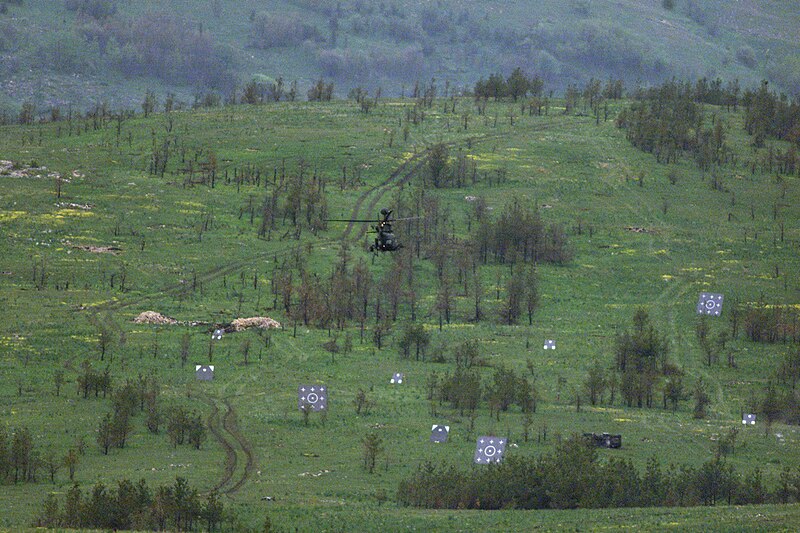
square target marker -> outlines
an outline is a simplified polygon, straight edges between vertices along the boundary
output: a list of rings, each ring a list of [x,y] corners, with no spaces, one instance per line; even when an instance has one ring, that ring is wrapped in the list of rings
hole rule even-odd
[[[213,380],[214,374],[214,365],[195,365],[195,372],[197,380],[201,380],[208,381]]]
[[[449,434],[449,426],[445,425],[437,425],[433,424],[432,427],[430,441],[437,443],[443,443],[447,442]]]
[[[327,409],[328,392],[326,386],[312,385],[300,385],[298,389],[298,408],[302,411],[309,407],[313,411],[321,411]]]
[[[754,414],[744,414],[742,419],[742,423],[745,425],[755,425],[756,421],[756,415]]]
[[[474,463],[479,464],[488,464],[493,462],[498,463],[501,461],[505,448],[506,440],[504,439],[491,436],[482,436],[477,439],[476,448],[474,456]]]
[[[551,339],[549,339],[544,341],[544,346],[542,347],[546,350],[550,349],[555,350],[556,346],[556,341]]]
[[[222,329],[215,329],[213,333],[212,334],[212,340],[221,340],[222,336],[223,336],[224,330]]]
[[[700,294],[697,306],[697,314],[703,314],[717,316],[721,315],[723,300],[723,294],[713,293],[706,293],[704,292]]]
[[[394,373],[390,381],[391,384],[402,384],[404,380],[404,375],[405,374],[397,372],[399,373]]]

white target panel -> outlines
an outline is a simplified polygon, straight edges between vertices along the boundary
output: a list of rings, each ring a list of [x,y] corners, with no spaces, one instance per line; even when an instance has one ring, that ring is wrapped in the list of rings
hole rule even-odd
[[[390,380],[390,384],[402,384],[404,381],[404,375],[405,374],[397,372],[399,373],[394,373],[391,379]]]
[[[555,350],[556,348],[556,341],[551,339],[548,339],[544,341],[544,346],[542,347],[546,350]]]
[[[499,463],[502,459],[503,454],[505,450],[506,439],[490,436],[482,436],[477,439],[476,448],[474,456],[474,463],[479,464]]]
[[[321,411],[327,409],[328,395],[327,387],[318,385],[300,385],[298,388],[298,408],[302,411],[310,408],[313,411]]]
[[[706,293],[704,292],[700,294],[697,306],[697,313],[707,315],[718,316],[721,314],[723,301],[723,294],[713,293]]]
[[[742,419],[742,423],[745,425],[755,425],[756,421],[756,415],[754,414],[744,414]]]

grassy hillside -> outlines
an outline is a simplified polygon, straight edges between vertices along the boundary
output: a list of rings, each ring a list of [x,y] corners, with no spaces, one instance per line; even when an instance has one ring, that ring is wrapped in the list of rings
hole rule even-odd
[[[357,86],[395,96],[432,77],[456,89],[471,88],[478,79],[497,72],[507,75],[517,66],[544,79],[547,89],[562,93],[569,84],[584,84],[591,77],[624,79],[628,86],[677,78],[720,77],[749,87],[765,79],[792,95],[800,89],[799,45],[795,30],[800,22],[800,12],[793,3],[766,0],[741,2],[679,0],[668,2],[510,1],[498,6],[487,2],[394,0],[380,3],[325,0],[282,2],[211,0],[198,3],[179,0],[164,2],[120,2],[113,0],[26,0],[19,5],[11,1],[0,18],[0,82],[13,110],[30,100],[45,114],[54,105],[87,108],[104,100],[113,107],[138,108],[146,89],[156,90],[160,97],[170,91],[189,104],[197,92],[215,90],[227,97],[252,78],[297,81],[301,96],[319,76],[334,81],[340,96]]]
[[[41,453],[62,456],[82,438],[87,446],[74,478],[83,488],[127,478],[160,485],[181,476],[204,492],[217,487],[241,526],[260,527],[267,515],[279,527],[338,529],[431,529],[610,527],[701,527],[711,515],[726,529],[785,528],[796,522],[797,506],[680,510],[461,513],[412,511],[393,504],[396,487],[426,459],[468,467],[478,435],[504,435],[517,446],[508,452],[531,457],[550,452],[559,438],[588,431],[623,434],[623,449],[601,451],[601,457],[624,456],[641,468],[653,455],[663,464],[698,466],[715,455],[720,437],[740,427],[736,450],[726,460],[744,475],[760,467],[766,486],[774,487],[783,468],[800,460],[800,435],[795,425],[741,427],[741,413],[755,409],[780,361],[796,344],[756,344],[742,336],[729,342],[738,366],[707,365],[695,335],[695,306],[700,291],[725,293],[723,316],[709,320],[713,333],[727,329],[733,303],[798,306],[800,188],[796,177],[748,171],[747,162],[767,151],[754,152],[741,129],[742,114],[713,109],[731,127],[729,141],[740,156],[740,166],[724,169],[724,188],[716,188],[687,158],[667,167],[630,146],[612,122],[565,114],[557,101],[545,116],[520,115],[518,105],[492,101],[481,116],[470,99],[456,100],[457,112],[436,100],[418,124],[408,122],[415,102],[383,99],[369,114],[350,102],[234,106],[95,122],[90,119],[0,128],[1,159],[12,162],[0,175],[0,309],[0,423],[11,431],[28,426]],[[450,323],[438,325],[436,268],[429,258],[410,259],[418,290],[418,318],[432,337],[426,360],[401,359],[397,345],[401,324],[394,325],[380,350],[373,344],[374,319],[368,321],[363,339],[354,320],[341,333],[306,325],[284,312],[275,275],[282,264],[299,265],[324,280],[339,260],[342,237],[350,245],[351,265],[363,259],[376,281],[384,279],[398,256],[370,257],[363,248],[370,235],[332,224],[314,234],[307,228],[297,236],[285,222],[264,239],[248,208],[261,203],[283,171],[324,179],[329,218],[372,218],[381,206],[409,205],[419,189],[429,147],[445,143],[453,159],[462,152],[477,164],[478,183],[459,189],[428,190],[448,215],[450,233],[464,238],[475,209],[468,196],[482,197],[494,214],[515,200],[567,228],[574,259],[564,266],[538,265],[541,302],[532,324],[499,325],[509,265],[482,266],[486,320],[473,322],[473,294],[456,294]],[[615,339],[642,306],[669,343],[671,360],[686,372],[687,386],[703,377],[712,400],[707,418],[694,419],[689,398],[672,410],[626,408],[620,399],[575,408],[591,366],[613,366]],[[108,369],[116,386],[150,375],[158,380],[163,410],[181,405],[200,414],[210,430],[201,450],[171,445],[163,429],[152,435],[137,414],[127,446],[104,455],[96,442],[97,427],[112,402],[75,391],[84,360],[98,371]],[[427,399],[427,376],[452,371],[453,347],[467,338],[478,342],[485,381],[500,364],[523,374],[532,363],[541,399],[527,442],[523,437],[524,416],[516,406],[494,419],[484,403],[474,420]],[[42,473],[39,482],[2,486],[0,529],[30,525],[47,493],[63,494],[71,485],[63,468],[52,485]],[[297,387],[303,383],[325,385],[331,390],[328,415],[311,414],[307,425],[297,408]],[[265,315],[282,322],[283,330],[231,332],[212,343],[210,330],[235,318]],[[364,436],[377,432],[385,447],[374,474],[363,469]],[[182,321],[183,325],[136,324],[133,318],[149,309]],[[451,425],[451,442],[436,447],[427,441],[434,422]],[[341,347],[349,335],[353,351],[333,355],[322,347],[336,334]],[[214,381],[195,381],[194,363],[216,365]],[[217,162],[214,186],[192,182],[212,160]],[[375,404],[370,413],[357,415],[353,402],[361,390]],[[148,171],[165,145],[172,148],[163,173]],[[406,373],[403,386],[388,384],[393,371]],[[54,377],[62,369],[66,383],[57,396]],[[543,339],[557,339],[556,351],[542,350]],[[411,315],[405,299],[399,309],[401,323]],[[188,339],[188,362],[180,361],[184,338]]]

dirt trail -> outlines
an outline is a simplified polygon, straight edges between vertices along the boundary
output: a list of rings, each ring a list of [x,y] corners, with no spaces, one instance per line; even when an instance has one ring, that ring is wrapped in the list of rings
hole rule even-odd
[[[212,490],[221,494],[232,495],[238,491],[248,480],[256,468],[256,462],[254,450],[248,441],[240,432],[236,412],[228,399],[221,400],[204,394],[201,398],[212,408],[207,421],[207,426],[212,435],[225,451],[225,458],[222,475]],[[220,402],[226,409],[220,421]]]
[[[425,163],[430,152],[429,148],[403,161],[394,172],[379,184],[365,190],[358,198],[350,213],[350,219],[378,218],[378,204],[392,188],[409,182]],[[245,267],[272,257],[282,257],[291,254],[295,246],[288,246],[283,251],[260,251],[247,258],[220,265],[207,271],[197,274],[196,282],[207,283],[237,271]],[[170,295],[177,294],[186,289],[185,283],[179,282],[152,292],[106,302],[91,308],[94,312],[103,311],[119,310],[135,306]],[[369,229],[368,223],[349,222],[339,237],[322,241],[316,244],[322,246],[333,244],[344,240],[360,239]],[[460,141],[471,145],[502,137],[502,133],[481,135]],[[536,131],[547,130],[552,126],[543,123]],[[359,229],[357,234],[352,235],[357,225]],[[452,147],[459,143],[452,142],[447,145]],[[367,201],[366,210],[362,207]]]
[[[223,492],[230,495],[238,491],[247,481],[256,469],[255,453],[251,445],[242,434],[238,426],[238,421],[236,411],[230,403],[229,399],[222,400],[227,408],[222,424],[225,430],[235,441],[246,460],[240,479]]]

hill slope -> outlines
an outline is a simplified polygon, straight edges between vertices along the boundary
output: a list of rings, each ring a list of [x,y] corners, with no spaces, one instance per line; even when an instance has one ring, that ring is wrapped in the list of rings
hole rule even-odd
[[[655,82],[674,77],[739,79],[742,86],[751,86],[764,79],[795,95],[800,89],[800,42],[795,29],[800,26],[800,9],[794,3],[775,0],[642,2],[634,1],[513,1],[506,2],[394,0],[377,4],[363,1],[297,0],[292,2],[211,0],[199,3],[182,0],[126,2],[111,0],[27,0],[8,3],[0,17],[0,104],[15,109],[27,100],[46,113],[51,105],[73,105],[81,109],[105,101],[113,107],[138,107],[148,87],[162,96],[171,91],[190,104],[197,92],[215,89],[226,97],[251,79],[297,81],[300,99],[316,78],[331,79],[342,97],[353,87],[382,88],[384,95],[409,94],[414,83],[434,78],[455,88],[470,88],[480,78],[498,72],[506,76],[515,66],[544,78],[546,90],[562,91],[570,83],[584,84],[590,77],[623,79],[628,84]]]
[[[509,456],[536,457],[550,453],[561,438],[586,431],[622,433],[623,448],[601,451],[601,459],[624,458],[642,470],[651,456],[663,464],[698,468],[721,452],[721,439],[736,432],[736,444],[724,461],[746,480],[758,468],[766,488],[774,490],[786,466],[794,471],[800,456],[800,433],[794,424],[741,426],[741,412],[758,411],[768,384],[797,343],[755,343],[742,332],[727,337],[725,353],[709,364],[697,336],[696,301],[701,292],[724,292],[723,316],[709,318],[710,339],[730,330],[736,304],[797,309],[800,189],[796,175],[775,176],[766,159],[788,145],[772,141],[756,150],[743,130],[743,112],[705,106],[725,129],[732,159],[716,173],[699,171],[693,159],[682,155],[669,166],[632,147],[613,122],[566,111],[564,102],[553,98],[547,115],[520,113],[519,103],[490,101],[483,110],[470,98],[436,100],[422,110],[414,99],[380,99],[368,114],[351,101],[232,106],[129,117],[104,116],[0,127],[0,145],[9,161],[0,173],[0,303],[0,421],[10,434],[28,427],[41,458],[60,458],[83,442],[75,479],[85,494],[98,480],[111,487],[124,478],[156,485],[182,477],[203,493],[218,488],[235,518],[228,528],[260,527],[266,514],[281,528],[362,529],[477,529],[544,522],[551,529],[598,519],[657,528],[678,522],[690,528],[710,515],[708,510],[573,511],[548,513],[439,513],[406,509],[393,502],[398,485],[426,461],[469,468],[478,435],[507,435]],[[479,229],[478,212],[494,220],[514,204],[539,213],[545,223],[564,227],[573,260],[536,265],[540,300],[530,325],[524,315],[512,326],[503,319],[513,276],[528,269],[516,258],[480,261],[467,242]],[[683,376],[685,389],[673,409],[662,407],[662,378],[652,408],[634,408],[607,390],[595,406],[586,398],[587,373],[596,366],[613,375],[616,340],[640,307],[646,308],[657,331],[667,339],[673,374]],[[143,383],[159,392],[159,408],[166,419],[182,407],[202,421],[208,432],[199,449],[171,442],[166,427],[150,429],[145,412],[134,411],[126,445],[103,452],[97,430],[122,389]],[[398,214],[423,210],[424,227],[409,220],[394,227],[407,248],[395,256],[370,257],[361,245],[372,237],[341,226],[319,224],[319,218],[370,219],[380,205],[395,208]],[[3,485],[0,528],[20,529],[40,513],[46,494],[66,492],[73,484],[64,468],[34,482]],[[482,395],[474,415],[429,396],[433,376],[453,375],[466,340],[475,343]],[[502,368],[535,383],[540,404],[529,420],[516,403],[503,412],[489,408],[495,373]],[[719,514],[723,527],[790,527],[798,506],[727,508]],[[328,288],[347,286],[340,274],[357,271],[366,287],[366,321],[355,311],[340,326],[320,309],[348,299]],[[459,187],[436,188],[426,182],[432,148],[447,147],[449,169],[470,168]],[[298,411],[298,386],[325,385],[330,391],[329,413],[304,416]],[[229,330],[218,340],[210,332],[239,318],[268,315],[284,324],[280,331]],[[403,352],[403,333],[411,323],[420,325],[431,341],[418,357]],[[371,433],[383,440],[375,472],[364,469],[364,438]],[[694,418],[691,391],[702,379],[711,400],[704,417]],[[449,443],[437,447],[427,440],[434,422],[452,426]],[[138,323],[134,319],[149,309],[177,319],[177,323]],[[215,364],[214,381],[196,381],[194,364]],[[83,388],[107,372],[115,393]],[[416,254],[414,242],[426,232],[437,237]],[[406,374],[402,386],[389,384],[394,371]],[[543,350],[543,339],[556,339],[558,350]],[[627,103],[611,101],[610,116]],[[791,395],[790,384],[779,384],[780,395]],[[399,321],[388,320],[395,305]]]

